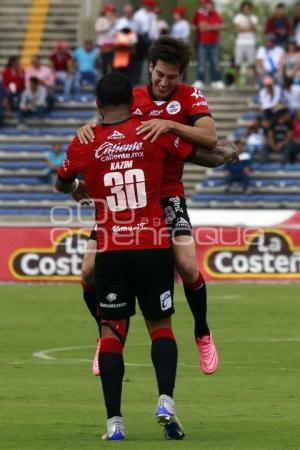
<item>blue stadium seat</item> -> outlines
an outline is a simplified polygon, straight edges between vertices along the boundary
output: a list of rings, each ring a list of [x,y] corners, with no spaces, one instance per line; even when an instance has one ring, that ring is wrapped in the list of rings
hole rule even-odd
[[[49,184],[48,180],[44,177],[21,176],[17,177],[7,176],[6,177],[2,176],[0,178],[0,184],[7,185],[19,185],[24,184],[31,185],[35,186],[43,184]]]
[[[46,161],[0,161],[0,168],[7,169],[15,170],[26,169],[45,169],[49,168]]]

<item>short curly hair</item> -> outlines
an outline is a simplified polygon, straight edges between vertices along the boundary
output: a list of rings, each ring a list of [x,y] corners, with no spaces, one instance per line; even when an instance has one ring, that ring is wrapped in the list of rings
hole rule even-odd
[[[187,67],[190,61],[190,54],[191,56],[190,48],[185,42],[179,39],[173,38],[168,36],[164,36],[154,41],[150,47],[148,56],[149,62],[155,66],[159,59],[165,63],[179,67],[180,73],[183,73]]]

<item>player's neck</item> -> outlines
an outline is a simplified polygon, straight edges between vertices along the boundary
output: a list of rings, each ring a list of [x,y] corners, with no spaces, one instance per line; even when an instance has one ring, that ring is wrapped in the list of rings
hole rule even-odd
[[[115,107],[117,106],[104,108],[101,111],[101,112],[103,119],[103,124],[112,124],[125,121],[130,118],[130,111],[127,106],[125,107]]]

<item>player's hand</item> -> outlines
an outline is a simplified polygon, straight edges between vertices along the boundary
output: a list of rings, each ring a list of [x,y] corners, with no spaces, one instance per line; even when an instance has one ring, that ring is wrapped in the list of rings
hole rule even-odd
[[[93,202],[91,198],[87,189],[86,184],[84,181],[79,181],[79,183],[77,189],[73,192],[71,194],[74,200],[84,206],[87,206],[93,204]]]
[[[151,143],[155,142],[160,135],[170,132],[172,123],[173,122],[169,120],[157,119],[153,119],[142,123],[138,128],[137,126],[137,133],[138,135],[145,134],[145,135],[142,140],[150,140]]]
[[[236,163],[239,161],[240,149],[232,142],[227,140],[223,140],[219,142],[218,146],[221,147],[225,155],[226,162],[229,161],[233,161],[231,162]]]
[[[95,123],[90,123],[83,126],[77,131],[77,135],[81,144],[87,144],[94,141],[95,136],[94,135],[93,128],[95,128],[97,124]]]

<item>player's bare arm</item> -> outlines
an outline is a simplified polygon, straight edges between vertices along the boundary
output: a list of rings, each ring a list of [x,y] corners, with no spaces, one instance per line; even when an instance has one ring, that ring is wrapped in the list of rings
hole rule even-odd
[[[226,163],[227,161],[238,162],[239,156],[240,151],[236,145],[230,141],[223,140],[219,142],[213,150],[209,150],[205,148],[201,148],[195,147],[193,152],[191,156],[188,161],[194,164],[206,167],[217,167],[222,165]]]
[[[151,140],[151,142],[155,142],[158,137],[164,133],[171,132],[184,139],[193,145],[204,146],[211,149],[215,148],[217,141],[217,134],[214,120],[209,116],[198,119],[193,126],[187,125],[169,120],[157,119],[153,119],[149,121],[143,122],[143,124],[137,128],[137,135],[145,134],[144,140]]]

